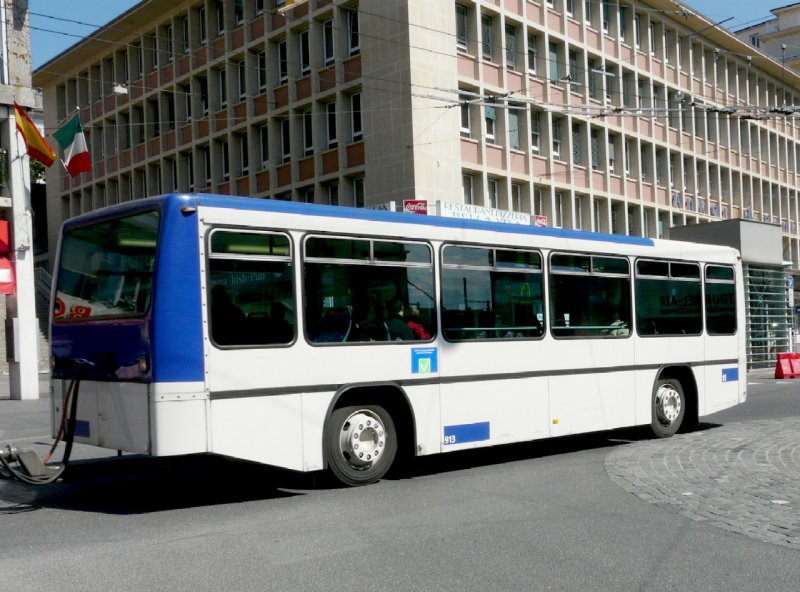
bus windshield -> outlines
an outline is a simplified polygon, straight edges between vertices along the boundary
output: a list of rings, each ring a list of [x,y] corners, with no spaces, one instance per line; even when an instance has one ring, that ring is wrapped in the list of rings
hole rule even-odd
[[[65,233],[62,242],[53,317],[58,321],[76,321],[103,318],[117,318],[141,316],[149,310],[159,221],[159,212],[149,211],[132,216],[79,227]]]

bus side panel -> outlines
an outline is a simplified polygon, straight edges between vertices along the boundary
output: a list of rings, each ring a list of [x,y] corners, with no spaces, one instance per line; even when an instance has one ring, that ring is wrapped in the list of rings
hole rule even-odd
[[[148,392],[148,384],[81,381],[79,390],[76,423],[75,442],[113,449],[145,454],[150,452],[150,434]],[[60,424],[66,386],[54,392],[53,416],[54,428],[56,431]]]
[[[207,416],[208,398],[204,390],[204,382],[171,383],[155,383],[151,385],[151,402],[150,411],[152,450],[151,454],[161,456],[201,453],[208,451],[208,441]]]
[[[153,349],[153,374],[155,382],[179,382],[200,381],[204,380],[202,317],[200,282],[200,268],[201,260],[199,250],[197,212],[183,214],[177,207],[164,209],[157,259],[153,311],[152,337]]]
[[[551,436],[559,436],[633,425],[635,417],[634,375],[632,369],[634,357],[634,339],[630,337],[620,338],[567,339],[555,340],[546,353],[554,371],[549,380],[550,400],[549,420]]]
[[[471,448],[531,440],[548,437],[548,389],[546,377],[532,378],[481,380],[442,384],[441,392],[442,451],[446,452]]]
[[[256,396],[211,400],[211,452],[300,471],[304,470],[303,453],[303,409],[302,396],[298,394],[284,395],[270,395],[268,391],[263,391]],[[321,438],[316,444],[320,449]]]
[[[699,411],[701,416],[710,414],[740,403],[740,392],[743,388],[743,382],[747,379],[740,371],[738,362],[710,365],[705,368],[705,387],[701,398]],[[739,335],[730,336],[708,336],[706,345],[707,359],[716,360],[739,359],[738,343]]]
[[[440,392],[440,384],[431,384],[427,385],[406,385],[406,394],[411,405],[416,436],[415,454],[419,456],[440,453],[442,449],[442,430]]]

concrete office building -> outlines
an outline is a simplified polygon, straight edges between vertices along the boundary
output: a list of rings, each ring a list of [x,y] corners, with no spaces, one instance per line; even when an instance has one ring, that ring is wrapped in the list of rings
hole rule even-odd
[[[105,205],[171,191],[198,191],[371,207],[412,199],[470,204],[481,214],[513,211],[522,222],[669,239],[671,227],[731,219],[753,220],[779,228],[783,267],[800,268],[798,188],[800,184],[800,123],[788,105],[800,104],[800,77],[685,5],[667,0],[627,2],[586,0],[309,0],[288,5],[278,0],[146,0],[37,70],[33,82],[44,89],[45,126],[51,131],[77,107],[86,129],[95,171],[72,178],[54,166],[48,173],[48,223],[51,246],[63,219]]]
[[[796,70],[800,69],[800,3],[792,3],[769,11],[773,16],[753,25],[746,27],[735,32],[736,36],[762,52],[772,57],[783,65]]]

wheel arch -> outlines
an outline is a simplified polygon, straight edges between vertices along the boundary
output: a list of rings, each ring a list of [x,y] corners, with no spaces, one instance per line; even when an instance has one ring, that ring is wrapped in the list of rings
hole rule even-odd
[[[661,367],[656,377],[656,380],[669,379],[674,379],[680,382],[685,397],[686,405],[681,431],[695,427],[698,423],[699,417],[698,388],[696,379],[692,368],[688,365],[669,365]]]
[[[326,441],[330,427],[330,419],[333,412],[337,408],[354,405],[377,404],[383,406],[393,418],[398,440],[398,458],[396,462],[414,456],[416,437],[416,426],[414,416],[408,396],[404,389],[399,384],[392,382],[375,382],[344,385],[337,390],[330,403],[326,412],[322,436],[322,443]],[[323,463],[327,468],[330,460],[323,444]]]

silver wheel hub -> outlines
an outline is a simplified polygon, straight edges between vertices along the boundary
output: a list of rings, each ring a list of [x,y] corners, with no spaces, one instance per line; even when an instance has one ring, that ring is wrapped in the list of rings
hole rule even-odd
[[[670,384],[665,384],[658,389],[655,399],[656,414],[659,422],[665,425],[670,425],[677,419],[681,411],[681,398],[679,393]]]
[[[381,458],[386,440],[385,428],[379,416],[368,410],[360,410],[350,415],[343,424],[339,439],[340,450],[343,456],[350,465],[357,469],[368,469]]]

